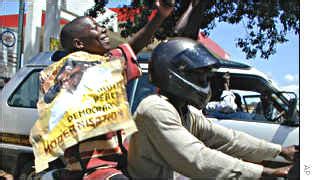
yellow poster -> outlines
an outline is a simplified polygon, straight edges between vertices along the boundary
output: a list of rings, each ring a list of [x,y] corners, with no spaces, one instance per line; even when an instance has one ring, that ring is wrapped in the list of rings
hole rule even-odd
[[[113,60],[103,56],[89,54],[84,52],[77,52],[69,55],[57,62],[51,65],[41,72],[41,95],[37,105],[39,113],[39,117],[31,131],[30,139],[35,155],[35,165],[36,173],[48,168],[48,163],[62,155],[65,149],[74,145],[83,140],[110,132],[124,129],[127,135],[133,132],[137,129],[131,117],[125,89],[122,62],[120,59]]]
[[[50,41],[49,48],[50,51],[55,51],[61,49],[62,49],[60,42],[57,38],[50,37]]]

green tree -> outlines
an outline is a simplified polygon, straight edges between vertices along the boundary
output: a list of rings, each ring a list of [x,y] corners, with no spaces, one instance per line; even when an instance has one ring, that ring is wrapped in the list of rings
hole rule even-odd
[[[106,9],[105,8],[106,4],[108,4],[108,0],[94,0],[95,3],[93,7],[89,8],[84,14],[86,16],[90,16],[95,18],[100,15],[100,14],[105,13]],[[105,26],[106,22],[106,21],[103,21],[105,22],[102,22]],[[108,21],[110,20],[106,20]]]
[[[247,59],[255,58],[258,53],[261,58],[268,59],[272,55],[276,53],[276,46],[288,41],[286,37],[289,32],[291,31],[298,35],[300,31],[300,2],[297,0],[199,0],[203,3],[202,12],[199,18],[201,21],[199,27],[208,35],[210,35],[211,30],[215,28],[217,24],[223,22],[231,24],[235,24],[242,23],[247,33],[246,37],[238,37],[236,44],[246,55]],[[154,0],[134,0],[130,8],[138,8],[142,11],[134,17],[134,21],[128,20],[120,25],[121,31],[121,36],[126,37],[131,36],[145,25],[148,20],[148,17],[154,8]],[[176,22],[178,21],[189,5],[190,1],[184,0],[176,0],[174,12],[163,24],[160,29],[156,32],[155,37],[160,40],[176,36],[175,29]],[[194,21],[190,22],[193,26]]]

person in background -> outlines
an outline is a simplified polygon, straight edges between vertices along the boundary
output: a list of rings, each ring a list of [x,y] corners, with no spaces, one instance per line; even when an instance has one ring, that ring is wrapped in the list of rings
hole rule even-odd
[[[272,103],[271,97],[271,93],[270,93],[267,91],[263,91],[260,96],[261,101],[257,104],[253,113],[259,115],[263,116],[264,119],[271,121],[273,120],[274,112],[273,101]]]
[[[220,101],[211,101],[207,104],[206,109],[209,113],[213,112],[214,113],[218,112],[219,113],[228,114],[236,112],[237,108],[237,104],[235,102],[236,97],[235,96],[233,92],[229,89],[230,83],[230,77],[229,73],[225,73],[222,77],[224,83],[223,84],[224,89],[222,92],[220,99]]]
[[[242,112],[245,110],[243,110],[241,97],[238,93],[234,92],[233,93],[235,97],[235,102],[237,106],[236,112]]]
[[[243,112],[242,106],[241,97],[240,95],[230,90],[230,76],[228,72],[222,76],[224,89],[220,97],[220,101],[210,101],[203,110],[203,112],[206,116],[210,118],[225,119],[239,119],[252,120],[254,116],[252,114],[245,112]]]

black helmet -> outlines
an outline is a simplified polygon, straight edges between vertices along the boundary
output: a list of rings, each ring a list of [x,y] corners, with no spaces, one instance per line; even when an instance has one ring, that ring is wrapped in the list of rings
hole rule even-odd
[[[186,102],[199,108],[203,108],[207,104],[211,97],[211,90],[209,78],[211,68],[215,67],[218,63],[218,59],[213,56],[203,45],[193,40],[185,38],[175,38],[161,43],[153,50],[151,60],[149,67],[151,82],[165,92],[171,95],[179,98]]]

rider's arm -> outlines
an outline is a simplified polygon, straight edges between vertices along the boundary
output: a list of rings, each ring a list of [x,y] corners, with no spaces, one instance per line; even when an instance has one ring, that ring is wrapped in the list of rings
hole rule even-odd
[[[221,152],[207,147],[199,140],[183,127],[179,115],[173,106],[166,101],[162,101],[158,98],[146,98],[139,106],[137,110],[136,123],[140,132],[145,134],[146,138],[155,148],[170,167],[176,171],[184,175],[189,177],[208,178],[212,177],[229,178],[235,177],[254,178],[258,178],[262,175],[263,168],[262,166],[245,162],[227,155]]]
[[[195,116],[192,119],[194,126],[195,127],[191,127],[191,131],[208,146],[212,148],[215,148],[229,155],[253,162],[260,162],[264,160],[271,159],[275,157],[279,154],[281,150],[281,146],[277,144],[270,143],[266,141],[259,139],[242,132],[233,130],[214,123],[210,119],[206,119],[199,110],[192,107],[190,109],[195,112]]]

